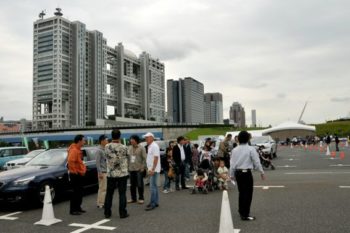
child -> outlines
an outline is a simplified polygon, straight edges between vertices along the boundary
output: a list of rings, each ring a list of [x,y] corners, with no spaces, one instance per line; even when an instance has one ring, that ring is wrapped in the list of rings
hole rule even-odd
[[[194,176],[195,186],[194,184],[194,189],[192,190],[192,194],[194,194],[197,192],[195,191],[203,192],[203,194],[207,194],[207,190],[205,185],[208,178],[207,174],[201,169],[198,169],[195,175]]]
[[[227,180],[229,180],[228,170],[226,166],[225,168],[225,164],[224,160],[220,160],[220,165],[217,171],[219,176],[218,183],[220,190],[227,190],[228,186],[227,184]]]

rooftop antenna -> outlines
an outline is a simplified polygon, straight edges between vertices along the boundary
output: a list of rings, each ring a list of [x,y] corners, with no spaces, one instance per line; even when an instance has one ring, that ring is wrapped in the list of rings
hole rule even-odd
[[[45,15],[46,15],[45,10],[42,10],[39,14],[39,18],[42,19],[43,19]]]
[[[56,12],[53,14],[56,16],[63,16],[63,13],[61,13],[62,9],[58,7],[57,9],[56,7]]]
[[[303,115],[308,103],[308,101],[306,101],[301,113],[301,114],[298,120],[298,123],[302,123],[302,119],[301,121]]]

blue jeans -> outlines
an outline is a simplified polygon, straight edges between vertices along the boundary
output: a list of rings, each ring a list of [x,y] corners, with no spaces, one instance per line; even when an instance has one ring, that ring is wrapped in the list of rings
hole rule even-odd
[[[163,190],[169,190],[170,188],[170,181],[168,177],[168,171],[163,170],[164,175],[164,179]]]
[[[151,196],[150,201],[150,205],[153,207],[157,207],[155,206],[159,204],[159,194],[157,185],[157,181],[160,173],[156,172],[152,175],[154,176],[150,176],[150,192]]]
[[[185,163],[185,178],[190,179],[190,164],[186,162]]]

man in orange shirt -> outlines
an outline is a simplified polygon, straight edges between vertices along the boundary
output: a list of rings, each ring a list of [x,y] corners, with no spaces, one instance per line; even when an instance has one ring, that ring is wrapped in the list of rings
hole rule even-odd
[[[83,181],[83,177],[86,172],[86,167],[83,161],[83,155],[81,149],[84,144],[85,144],[85,140],[83,135],[76,135],[74,139],[74,143],[69,147],[68,152],[68,161],[67,163],[70,183],[73,191],[71,195],[70,202],[70,215],[79,215],[85,212],[81,207],[83,196],[83,189],[82,185]]]

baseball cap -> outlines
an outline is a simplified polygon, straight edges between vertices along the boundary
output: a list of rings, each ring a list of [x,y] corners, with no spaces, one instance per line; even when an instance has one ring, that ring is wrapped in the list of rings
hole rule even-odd
[[[154,135],[150,132],[146,133],[144,136],[143,134],[143,138],[149,137],[153,137],[154,139]]]

